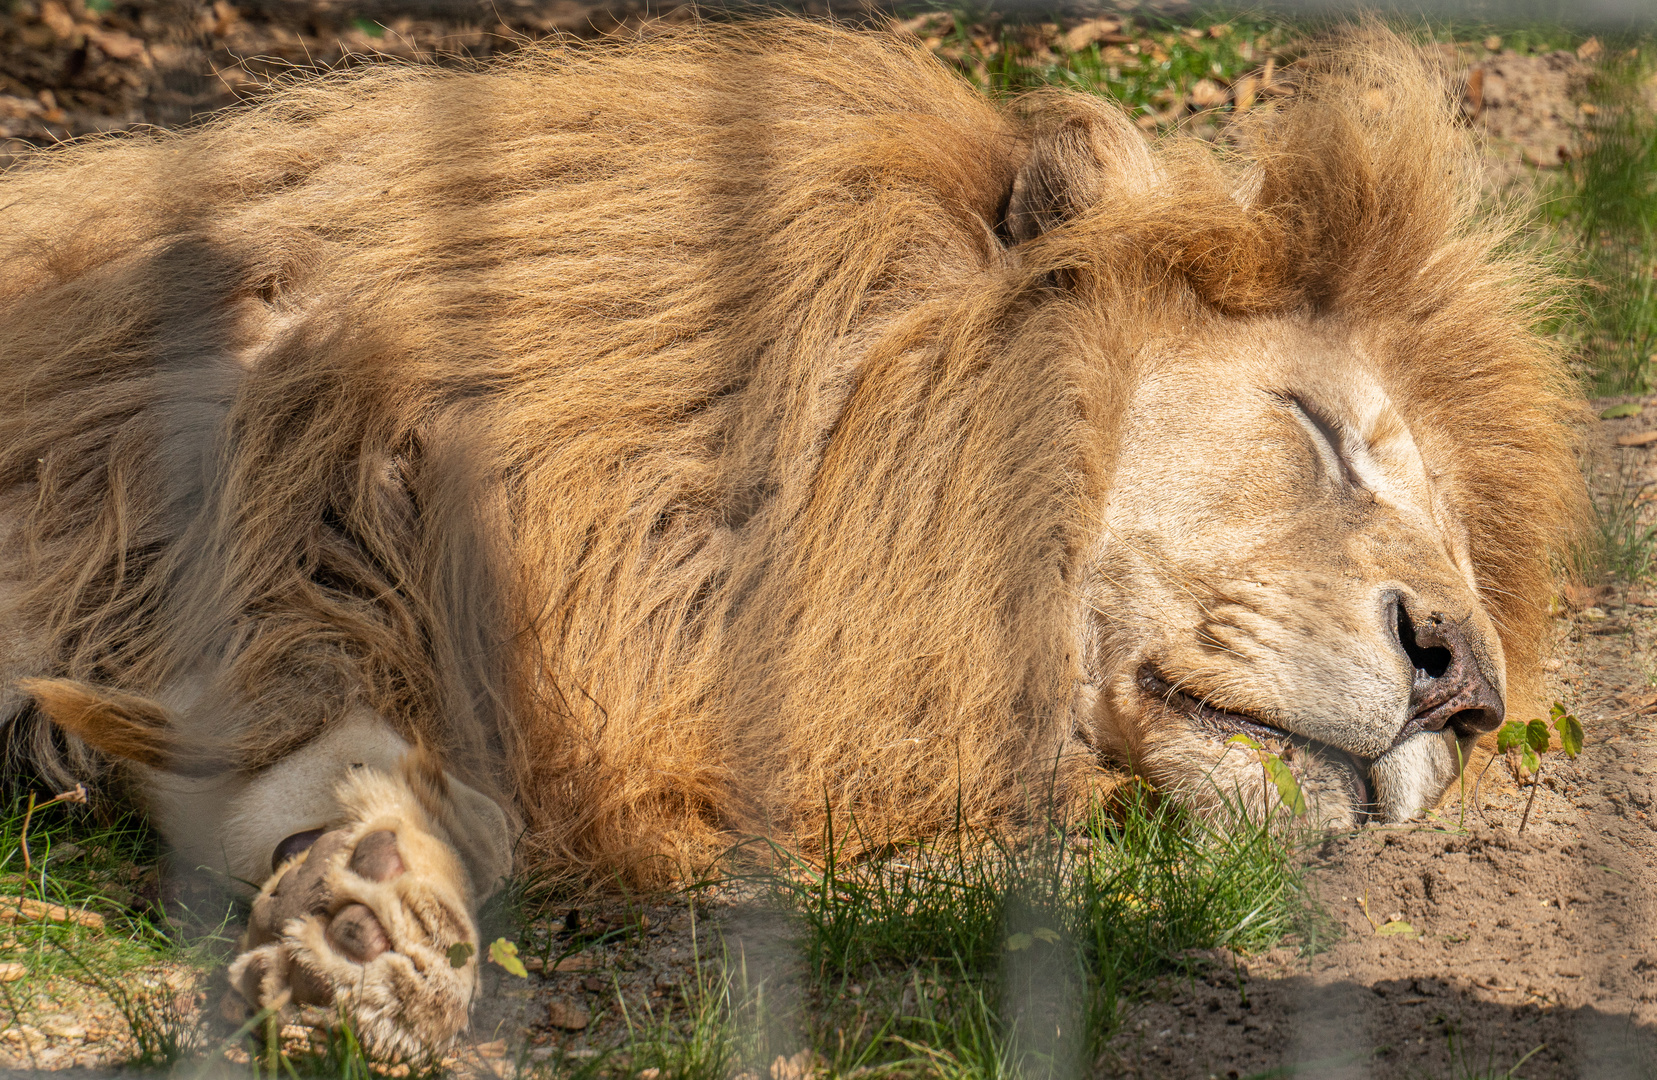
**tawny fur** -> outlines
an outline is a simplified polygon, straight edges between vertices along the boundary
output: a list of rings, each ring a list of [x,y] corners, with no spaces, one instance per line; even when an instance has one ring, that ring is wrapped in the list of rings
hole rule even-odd
[[[1545,280],[1504,245],[1506,225],[1473,216],[1465,153],[1440,90],[1394,44],[1331,64],[1291,105],[1256,120],[1241,160],[1175,138],[1151,153],[1121,141],[1121,115],[1101,100],[1051,92],[999,109],[910,41],[791,21],[677,32],[631,45],[537,49],[474,73],[376,67],[305,81],[201,131],[89,143],[42,154],[0,181],[0,517],[18,521],[21,604],[37,654],[2,676],[51,675],[147,696],[190,684],[173,723],[244,769],[277,760],[355,704],[367,704],[480,788],[497,753],[530,829],[521,851],[552,872],[637,872],[648,855],[697,853],[722,832],[772,826],[809,840],[829,810],[895,835],[1003,816],[1055,777],[1066,793],[1085,791],[1094,765],[1076,716],[1075,575],[1111,487],[1114,424],[1145,342],[1189,322],[1296,313],[1381,327],[1400,366],[1390,383],[1420,442],[1451,448],[1453,491],[1520,701],[1535,697],[1550,567],[1577,510],[1572,394],[1558,356],[1532,331]]]

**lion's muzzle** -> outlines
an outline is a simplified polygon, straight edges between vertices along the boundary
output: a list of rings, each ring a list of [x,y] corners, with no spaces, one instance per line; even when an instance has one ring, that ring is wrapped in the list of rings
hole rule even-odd
[[[1415,670],[1409,705],[1409,719],[1398,735],[1395,746],[1421,731],[1439,731],[1448,726],[1458,738],[1473,738],[1498,728],[1505,715],[1502,697],[1481,670],[1464,621],[1433,611],[1419,620],[1412,618],[1407,600],[1395,595],[1390,603],[1398,641]]]

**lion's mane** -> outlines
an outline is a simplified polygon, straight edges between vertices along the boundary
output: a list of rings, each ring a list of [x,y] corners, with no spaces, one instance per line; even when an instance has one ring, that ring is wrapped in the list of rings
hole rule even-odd
[[[690,851],[720,829],[778,825],[810,838],[831,811],[885,837],[994,817],[1053,783],[1074,794],[1094,769],[1074,701],[1076,575],[1111,487],[1116,417],[1147,344],[1185,325],[1290,312],[1381,327],[1406,367],[1388,378],[1419,439],[1453,447],[1454,475],[1438,478],[1465,515],[1481,589],[1501,632],[1517,697],[1534,692],[1550,566],[1576,510],[1571,393],[1558,358],[1533,331],[1546,281],[1508,247],[1500,219],[1474,217],[1461,142],[1437,87],[1388,43],[1326,64],[1290,105],[1257,119],[1237,161],[1175,139],[1152,152],[1133,141],[1096,176],[1076,175],[1063,131],[1127,129],[1107,102],[1052,92],[998,108],[909,41],[794,21],[675,32],[622,46],[542,48],[471,73],[380,66],[297,82],[260,104],[194,131],[96,142],[46,152],[0,181],[0,521],[10,521],[19,669],[165,698],[197,760],[248,770],[269,764],[359,702],[446,756],[460,773],[517,799],[532,860],[551,870],[615,870],[659,850]],[[1051,193],[1041,235],[1010,248],[1009,201],[1022,168],[1024,190]]]

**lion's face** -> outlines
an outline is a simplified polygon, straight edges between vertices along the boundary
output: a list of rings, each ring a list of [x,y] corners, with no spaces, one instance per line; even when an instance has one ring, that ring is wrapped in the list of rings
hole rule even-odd
[[[1100,540],[1084,586],[1086,656],[1099,740],[1159,786],[1202,804],[1237,792],[1252,803],[1263,796],[1257,754],[1227,740],[1242,733],[1288,760],[1320,819],[1331,824],[1404,820],[1439,800],[1478,736],[1502,722],[1506,670],[1502,647],[1478,592],[1444,462],[1430,433],[1412,430],[1405,403],[1358,335],[1275,321],[1178,341],[1155,351],[1132,398]]]

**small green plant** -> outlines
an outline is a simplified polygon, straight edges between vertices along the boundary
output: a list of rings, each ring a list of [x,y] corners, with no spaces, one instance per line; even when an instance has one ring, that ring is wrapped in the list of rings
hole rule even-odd
[[[1551,738],[1547,723],[1540,719],[1533,719],[1527,723],[1516,720],[1506,722],[1498,733],[1498,753],[1506,755],[1517,779],[1522,782],[1528,775],[1531,789],[1518,831],[1521,835],[1527,824],[1540,782],[1542,758],[1550,749]],[[1579,719],[1567,711],[1561,703],[1555,702],[1550,713],[1554,728],[1558,731],[1562,751],[1573,760],[1581,753],[1583,730]]]
[[[1254,751],[1267,779],[1275,787],[1281,804],[1296,817],[1304,816],[1308,808],[1304,795],[1288,764],[1279,756],[1265,749],[1261,744],[1244,734],[1235,734],[1226,741]]]

